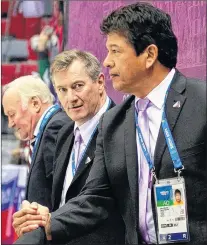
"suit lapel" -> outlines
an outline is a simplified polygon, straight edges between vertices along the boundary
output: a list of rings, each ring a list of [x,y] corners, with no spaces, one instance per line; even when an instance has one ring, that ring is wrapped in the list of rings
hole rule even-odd
[[[71,132],[63,145],[61,149],[61,153],[58,157],[56,161],[56,165],[54,174],[53,179],[53,184],[52,199],[54,202],[53,208],[56,208],[57,205],[59,205],[61,198],[63,186],[65,178],[66,172],[69,162],[70,154],[72,150],[74,140],[74,136]]]
[[[95,150],[96,146],[96,140],[98,132],[98,129],[97,129],[90,143],[87,148],[85,153],[79,164],[78,168],[72,181],[69,188],[70,190],[70,188],[75,181],[84,173],[85,169],[89,167],[93,161],[94,157]]]
[[[26,196],[27,197],[28,192],[29,182],[32,171],[33,168],[35,163],[38,152],[39,147],[41,142],[42,137],[44,132],[43,132],[40,139],[37,144],[35,148],[34,156],[32,157],[32,161],[30,167],[28,176],[27,181]],[[30,148],[30,145],[29,146]]]
[[[27,198],[28,191],[28,187],[30,186],[28,186],[30,178],[32,171],[33,168],[35,163],[39,148],[39,147],[41,143],[42,138],[44,133],[44,131],[51,118],[62,109],[58,109],[54,114],[53,113],[47,123],[43,129],[42,133],[39,140],[38,141],[37,145],[35,146],[35,150],[34,155],[33,155],[31,164],[27,180],[26,195]]]
[[[182,94],[185,89],[186,84],[186,80],[184,76],[182,76],[177,70],[176,73],[173,79],[171,87],[169,91],[169,92],[166,103],[166,108],[165,110],[168,123],[171,130],[172,133],[176,124],[186,99],[186,97]],[[167,146],[165,138],[163,131],[162,126],[161,126],[159,131],[158,138],[155,150],[154,159],[155,169],[156,167],[158,174],[161,166],[160,163],[165,150]],[[180,103],[180,107],[173,107],[173,106],[178,100]]]
[[[84,158],[82,158],[77,170],[73,179],[68,190],[69,191],[74,182],[78,180],[78,179],[84,172],[92,163],[95,155],[96,144],[96,140],[98,133],[98,129],[97,129],[94,134],[83,157]],[[115,103],[110,99],[111,100],[110,102],[109,109],[110,109],[115,106]]]
[[[125,143],[124,141],[125,151],[126,161],[127,171],[130,189],[131,190],[133,205],[134,203],[134,208],[136,217],[138,217],[138,213],[137,215],[138,209],[138,163],[136,142],[136,138],[135,117],[135,111],[134,100],[133,100],[130,107],[126,112],[126,117],[124,129],[124,135]]]

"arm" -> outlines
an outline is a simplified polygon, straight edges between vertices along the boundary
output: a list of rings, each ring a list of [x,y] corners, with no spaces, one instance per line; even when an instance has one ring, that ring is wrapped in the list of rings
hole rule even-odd
[[[76,237],[78,237],[86,233],[88,233],[99,226],[106,219],[107,219],[111,210],[114,205],[114,199],[113,199],[107,172],[105,165],[102,131],[102,123],[100,122],[99,130],[99,134],[97,140],[95,159],[88,178],[85,186],[80,194],[76,197],[70,200],[62,207],[51,214],[51,231],[52,239],[53,243],[62,242],[62,243],[67,242]]]
[[[57,145],[58,141],[57,140],[59,131],[63,128],[62,127],[70,122],[70,120],[67,115],[63,112],[59,112],[50,120],[53,120],[49,122],[45,130],[44,137],[44,142],[43,155],[45,167],[46,176],[49,177],[47,176],[51,175],[54,169],[53,168],[54,161],[56,149],[61,147],[58,147]]]
[[[100,122],[99,130],[99,134],[97,138],[97,143],[96,154],[95,159],[88,178],[85,186],[80,194],[76,197],[70,200],[63,206],[59,209],[51,213],[50,220],[45,227],[47,235],[51,235],[52,239],[52,243],[57,244],[62,243],[66,243],[74,238],[79,237],[91,231],[99,226],[106,219],[107,219],[111,210],[114,206],[114,202],[106,168],[105,169],[105,164],[101,124]],[[36,230],[25,234],[21,240],[22,244],[28,244],[30,240],[36,237],[35,244],[41,240],[44,236],[44,231],[39,228]],[[39,232],[39,236],[37,235]]]

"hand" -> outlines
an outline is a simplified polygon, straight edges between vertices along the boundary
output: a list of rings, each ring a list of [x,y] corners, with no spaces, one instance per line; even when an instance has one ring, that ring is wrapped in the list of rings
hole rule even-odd
[[[38,210],[41,215],[45,217],[45,223],[44,228],[45,226],[45,231],[47,239],[48,240],[52,240],[51,231],[51,214],[49,213],[49,209],[46,207],[39,204],[38,205]]]
[[[15,231],[18,236],[19,237],[23,235],[25,233],[36,229],[40,226],[45,226],[48,214],[46,216],[46,214],[47,209],[49,214],[49,212],[48,208],[44,207],[46,209],[41,209],[41,214],[40,211],[38,209],[38,204],[36,203],[31,203],[31,204],[27,201],[26,200],[22,202],[22,205],[21,210],[13,214],[13,224],[12,224]]]
[[[46,46],[49,39],[50,39],[53,32],[54,31],[47,31],[49,27],[47,25],[41,32],[39,36],[39,40],[38,42],[37,49],[39,52],[44,51],[46,50]]]

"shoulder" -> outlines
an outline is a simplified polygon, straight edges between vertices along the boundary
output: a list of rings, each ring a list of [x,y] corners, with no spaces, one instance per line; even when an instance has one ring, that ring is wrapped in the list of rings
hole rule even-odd
[[[127,111],[131,108],[133,107],[134,98],[136,97],[132,96],[129,96],[127,99],[120,104],[115,106],[108,111],[104,113],[104,117],[103,115],[101,122],[104,126],[105,127],[116,124],[121,123],[123,122]]]
[[[57,135],[62,127],[65,125],[69,124],[71,121],[71,120],[64,111],[63,112],[61,108],[60,110],[53,115],[50,119],[45,127],[42,137],[48,141],[55,142]]]
[[[74,127],[74,123],[71,119],[68,123],[62,126],[58,133],[58,140],[63,140],[63,139],[68,137],[72,132],[73,134]]]
[[[199,79],[195,78],[187,77],[180,72],[178,70],[176,78],[178,80],[185,81],[186,86],[186,90],[188,94],[187,95],[190,93],[193,93],[195,97],[196,96],[201,97],[199,96],[206,97],[206,81],[203,81]]]
[[[45,128],[45,131],[49,132],[50,131],[59,131],[63,126],[69,124],[67,123],[71,122],[71,120],[64,111],[63,112],[61,108],[60,110],[51,117],[47,124]]]
[[[187,84],[186,82],[186,86],[187,90],[192,91],[193,94],[194,92],[194,95],[199,97],[201,96],[206,98],[206,82],[204,81],[193,78],[186,78]]]
[[[198,79],[192,78],[190,78],[186,77],[186,94],[185,94],[187,98],[188,102],[189,103],[193,106],[197,108],[199,106],[202,111],[203,109],[205,114],[206,110],[206,82]]]
[[[58,111],[52,116],[47,125],[55,124],[61,127],[65,125],[66,124],[72,120],[67,116],[67,114],[61,109]]]

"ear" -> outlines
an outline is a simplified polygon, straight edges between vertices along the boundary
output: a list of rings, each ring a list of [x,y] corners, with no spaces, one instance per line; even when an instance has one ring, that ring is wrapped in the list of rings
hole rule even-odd
[[[40,98],[36,97],[38,96],[34,96],[30,99],[29,104],[29,105],[33,112],[34,110],[35,113],[39,113],[41,109],[41,103],[42,105]]]
[[[156,45],[152,44],[148,46],[145,50],[145,51],[147,55],[146,62],[146,69],[148,69],[152,67],[158,58],[158,49]]]
[[[103,91],[105,88],[105,77],[103,73],[100,73],[98,78],[97,81],[99,85],[99,91],[102,92],[103,92]]]

